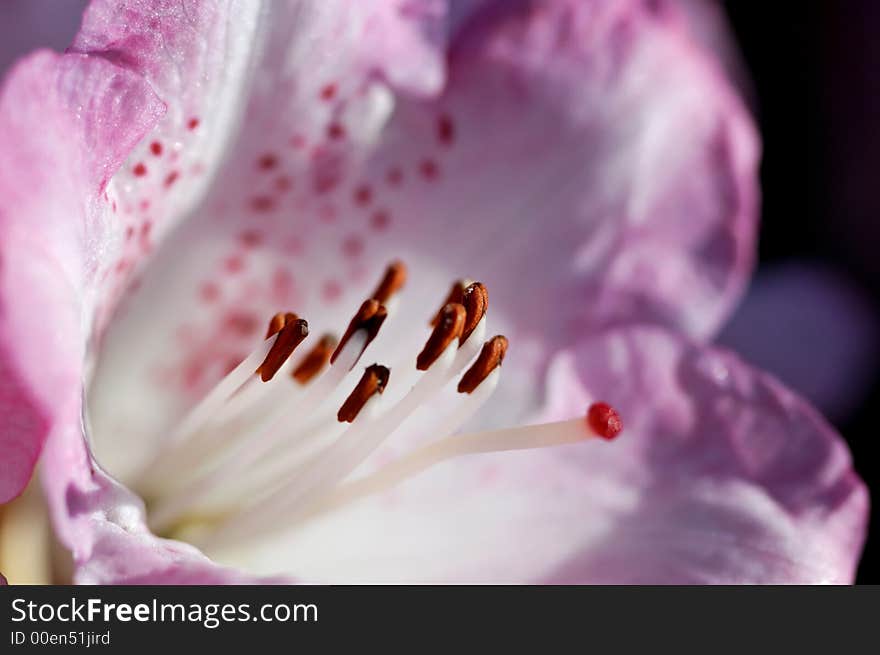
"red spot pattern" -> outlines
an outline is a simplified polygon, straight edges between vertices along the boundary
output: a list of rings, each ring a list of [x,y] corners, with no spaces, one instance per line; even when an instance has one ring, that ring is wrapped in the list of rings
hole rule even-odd
[[[419,170],[423,178],[429,181],[435,180],[439,174],[439,168],[436,162],[431,159],[426,159],[421,162],[419,166]]]
[[[199,289],[199,295],[202,300],[207,303],[212,303],[217,301],[220,296],[220,288],[215,282],[204,282]]]
[[[258,168],[266,171],[271,170],[277,167],[278,163],[278,157],[271,153],[266,153],[259,158],[257,162]]]
[[[403,173],[401,169],[397,168],[393,168],[388,171],[386,178],[387,182],[392,186],[398,186],[402,183],[403,179]]]
[[[225,316],[223,322],[226,330],[239,337],[247,337],[251,336],[257,332],[260,322],[256,316],[250,313],[233,310]]]
[[[356,204],[362,207],[368,206],[372,199],[372,189],[368,186],[364,185],[357,188],[354,194],[354,199]]]
[[[342,285],[336,280],[331,279],[324,282],[322,286],[322,296],[324,300],[330,302],[338,300],[342,293]]]
[[[161,143],[157,141],[153,141],[150,145],[150,149],[153,155],[157,156],[161,156],[163,151],[163,147]]]
[[[449,146],[453,144],[455,136],[455,131],[454,124],[450,116],[443,114],[438,118],[437,125],[437,136],[438,140],[442,145]]]
[[[279,176],[275,181],[274,185],[276,190],[280,192],[285,192],[289,190],[293,187],[293,182],[290,177],[286,176]]]
[[[342,250],[345,256],[352,258],[356,257],[362,254],[364,250],[364,244],[363,239],[356,235],[352,235],[345,238],[342,243]]]
[[[371,216],[370,221],[371,226],[377,231],[383,231],[389,227],[390,223],[390,215],[385,211],[377,211]]]
[[[190,118],[187,124],[188,129],[193,130],[193,131],[197,129],[200,124],[200,119],[196,117]]]
[[[335,84],[331,83],[324,86],[321,90],[319,95],[322,100],[326,101],[330,101],[336,96],[337,88]]]
[[[261,213],[273,211],[278,206],[274,197],[266,195],[262,195],[251,198],[250,205],[253,210]]]
[[[261,231],[255,230],[246,230],[239,235],[239,239],[244,246],[250,248],[255,248],[263,245],[264,237]]]
[[[339,122],[333,122],[328,125],[327,130],[327,137],[332,140],[340,140],[344,138],[346,134],[346,130]]]
[[[243,258],[237,255],[233,255],[225,258],[223,265],[227,273],[234,274],[238,273],[244,269],[244,262]]]
[[[179,171],[171,171],[166,177],[164,181],[164,187],[169,188],[179,179],[180,175]]]
[[[147,167],[142,163],[137,163],[132,170],[132,171],[135,176],[141,177],[147,175]]]

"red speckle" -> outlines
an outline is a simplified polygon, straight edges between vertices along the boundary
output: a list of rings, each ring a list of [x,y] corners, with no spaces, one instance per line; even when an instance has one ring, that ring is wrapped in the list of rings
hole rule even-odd
[[[439,174],[439,168],[436,162],[430,159],[426,159],[421,162],[419,166],[419,170],[421,174],[426,180],[431,181],[437,178]]]
[[[147,175],[147,168],[144,163],[139,163],[134,166],[132,171],[135,176],[141,177]]]
[[[437,137],[440,143],[446,146],[451,146],[454,141],[455,135],[455,131],[454,124],[450,116],[444,114],[439,117],[437,123]]]
[[[322,286],[322,296],[325,301],[332,302],[338,300],[342,293],[342,285],[337,281],[332,279],[324,282]]]
[[[390,224],[390,215],[385,211],[377,211],[371,216],[370,223],[373,228],[377,231],[384,231]]]
[[[293,274],[287,269],[279,266],[273,273],[271,285],[273,297],[276,302],[282,303],[290,299],[293,294],[295,287],[295,280]]]
[[[289,190],[293,187],[293,182],[291,178],[287,176],[280,176],[275,180],[274,185],[276,189],[280,192],[285,192]]]
[[[337,215],[336,209],[330,205],[325,205],[319,208],[318,213],[320,220],[325,223],[332,223],[336,221]]]
[[[224,319],[223,323],[226,330],[239,337],[248,337],[253,335],[257,330],[259,326],[259,321],[256,316],[250,313],[232,310]]]
[[[204,282],[199,289],[199,295],[202,300],[207,303],[212,303],[218,300],[220,296],[220,288],[215,282]]]
[[[304,149],[307,144],[305,137],[301,134],[294,134],[290,140],[290,144],[293,148],[298,149]]]
[[[273,197],[266,195],[254,196],[250,201],[250,205],[253,210],[257,212],[269,212],[274,210],[277,205],[276,201]]]
[[[328,125],[327,130],[327,138],[334,140],[340,140],[344,138],[346,134],[346,130],[339,122],[333,122]]]
[[[128,226],[125,232],[125,236],[126,240],[129,240],[133,238],[134,234],[134,230],[133,226]]]
[[[112,210],[115,214],[117,211],[117,204],[115,200],[112,203]]]
[[[141,211],[147,211],[150,207],[150,203],[149,199],[142,199],[139,204]]]
[[[226,258],[223,265],[226,271],[231,274],[237,273],[243,270],[244,266],[244,262],[243,258],[237,255],[233,255]]]
[[[368,206],[372,198],[372,189],[368,186],[364,185],[359,187],[355,190],[354,197],[356,204],[362,207]]]
[[[266,153],[258,158],[257,163],[258,168],[266,171],[271,170],[277,167],[278,163],[278,157],[271,153]]]
[[[142,238],[146,238],[150,235],[152,228],[152,221],[145,221],[141,226],[140,233]]]
[[[305,245],[302,239],[297,236],[293,236],[284,241],[284,250],[288,253],[294,255],[299,255],[303,253],[305,249]]]
[[[246,230],[239,235],[239,239],[244,246],[250,248],[256,248],[263,244],[264,238],[263,234],[257,230]]]
[[[403,179],[403,173],[401,169],[396,167],[389,170],[386,176],[387,183],[393,186],[398,186],[402,183]]]
[[[342,243],[342,252],[348,257],[356,257],[362,254],[364,250],[364,243],[362,238],[356,235],[352,235],[345,238]]]
[[[337,88],[335,84],[331,83],[326,85],[321,89],[320,94],[320,98],[325,101],[329,101],[333,99],[337,92]]]
[[[180,175],[179,171],[171,171],[166,177],[164,181],[164,187],[169,188],[179,179]]]
[[[588,408],[587,415],[587,422],[590,428],[600,437],[607,440],[611,440],[618,436],[622,429],[622,422],[619,415],[615,409],[608,404],[603,402],[598,402],[593,404]]]
[[[150,145],[150,149],[153,155],[157,156],[161,156],[162,152],[163,152],[163,148],[162,144],[158,141],[153,141]]]
[[[197,129],[200,124],[200,119],[196,117],[190,118],[187,124],[188,129],[193,131]]]

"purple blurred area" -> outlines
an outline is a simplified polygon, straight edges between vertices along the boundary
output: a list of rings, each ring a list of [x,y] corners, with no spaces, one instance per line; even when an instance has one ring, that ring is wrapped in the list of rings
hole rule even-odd
[[[48,48],[61,52],[69,45],[78,29],[84,8],[88,4],[87,0],[1,0],[0,5],[0,24],[2,28],[0,39],[0,71],[4,74],[10,65],[22,55],[39,48]]]

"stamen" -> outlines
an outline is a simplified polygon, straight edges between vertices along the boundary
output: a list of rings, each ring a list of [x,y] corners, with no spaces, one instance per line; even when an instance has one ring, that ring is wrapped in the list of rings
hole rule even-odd
[[[292,376],[299,384],[304,385],[311,381],[329,362],[332,354],[338,343],[336,336],[331,334],[325,334],[311,351],[307,354],[305,358],[296,369],[292,372]]]
[[[508,347],[508,340],[503,335],[494,337],[485,343],[479,355],[474,363],[466,372],[459,382],[457,389],[459,393],[471,393],[502,363]]]
[[[459,280],[454,282],[440,308],[432,318],[428,325],[435,326],[441,318],[443,310],[447,305],[453,303],[462,304],[465,289],[467,285],[464,280]]]
[[[308,324],[305,320],[297,318],[295,314],[286,314],[286,323],[277,335],[275,341],[266,356],[263,362],[257,369],[262,381],[269,382],[293,352],[309,334]]]
[[[290,357],[308,335],[308,324],[294,313],[278,313],[270,319],[265,341],[186,416],[140,482],[149,499],[151,527],[166,532],[187,527],[195,517],[204,532],[189,535],[210,548],[296,526],[313,515],[385,489],[443,460],[471,453],[545,447],[594,437],[609,440],[621,433],[621,418],[608,403],[591,404],[585,419],[451,437],[488,401],[498,384],[509,341],[500,334],[482,343],[487,333],[488,291],[483,284],[464,279],[453,284],[444,303],[431,320],[432,332],[411,365],[416,336],[386,344],[399,351],[400,367],[395,362],[395,393],[383,394],[390,381],[390,368],[376,364],[367,367],[347,397],[344,390],[359,373],[353,372],[396,304],[407,277],[407,267],[396,260],[387,267],[377,287],[351,319],[341,339],[326,333],[305,355]],[[360,479],[351,479],[381,446],[409,424],[410,418],[426,407],[419,417],[430,421],[434,441]],[[458,396],[452,412],[438,413],[436,399],[457,381]]]
[[[330,359],[331,364],[335,363],[336,359],[345,347],[348,341],[354,333],[363,329],[367,337],[361,352],[366,349],[375,338],[387,316],[387,309],[377,299],[369,299],[363,303],[358,311],[352,319]]]
[[[382,279],[377,287],[372,294],[371,297],[380,303],[386,305],[393,295],[399,291],[405,284],[407,277],[407,268],[403,262],[396,260],[388,266]]]
[[[607,440],[613,440],[622,430],[622,422],[619,415],[615,409],[605,402],[596,402],[589,407],[587,414],[587,422],[590,428],[600,437]]]
[[[465,343],[471,335],[485,315],[488,309],[488,293],[486,288],[482,283],[476,282],[467,287],[464,291],[462,297],[462,303],[467,311],[467,320],[460,340],[461,344]]]
[[[376,394],[383,393],[390,376],[390,370],[386,367],[375,364],[366,368],[359,382],[340,408],[337,414],[338,421],[352,423],[368,400]]]
[[[282,312],[278,312],[270,320],[265,338],[268,339],[281,331],[288,321],[289,320],[295,320],[298,318],[295,314]]]
[[[450,303],[441,310],[440,319],[436,324],[434,329],[423,349],[418,355],[416,366],[418,370],[425,371],[432,365],[455,339],[460,339],[466,323],[467,313],[464,306],[460,304]]]

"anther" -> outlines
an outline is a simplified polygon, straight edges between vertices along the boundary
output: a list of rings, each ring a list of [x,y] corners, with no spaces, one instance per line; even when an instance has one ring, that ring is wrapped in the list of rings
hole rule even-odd
[[[388,266],[382,279],[377,287],[372,294],[371,297],[382,304],[387,304],[390,298],[404,286],[407,278],[407,269],[404,263],[399,260],[396,260]]]
[[[606,403],[602,402],[595,402],[588,409],[586,418],[589,426],[597,435],[606,440],[611,440],[620,434],[623,428],[621,419],[618,413],[613,407]]]
[[[296,318],[295,314],[289,314],[285,316],[286,320],[285,326],[278,332],[273,344],[262,363],[257,369],[262,381],[266,382],[270,381],[299,344],[309,335],[308,325],[305,320]]]
[[[298,319],[298,315],[288,312],[278,312],[270,320],[265,338],[267,340],[282,330],[287,323]]]
[[[293,371],[292,376],[299,383],[304,385],[311,381],[327,364],[339,340],[334,335],[325,334],[306,356],[297,368]]]
[[[473,365],[465,372],[458,385],[457,389],[459,393],[472,393],[502,362],[507,350],[508,344],[506,337],[498,335],[492,338],[484,344],[481,351]]]
[[[449,292],[440,307],[440,308],[432,318],[429,324],[434,327],[439,321],[442,315],[443,310],[448,304],[453,303],[462,304],[464,291],[467,285],[464,280],[459,280],[454,282]]]
[[[387,317],[387,310],[377,299],[371,299],[364,302],[352,319],[339,343],[331,357],[330,362],[334,363],[348,341],[356,331],[363,329],[367,336],[362,352],[366,349],[378,333],[382,324]]]
[[[485,315],[488,308],[488,293],[486,288],[482,283],[476,282],[469,285],[463,292],[462,302],[467,312],[467,318],[463,332],[460,340],[462,344],[467,341],[474,330]]]
[[[365,369],[364,373],[354,389],[344,402],[337,414],[338,421],[352,423],[368,400],[378,393],[383,393],[390,376],[390,370],[384,366],[373,364]]]
[[[434,363],[455,339],[460,339],[466,323],[467,313],[463,304],[449,303],[442,308],[439,318],[432,333],[417,358],[416,366],[418,370],[425,371]]]

